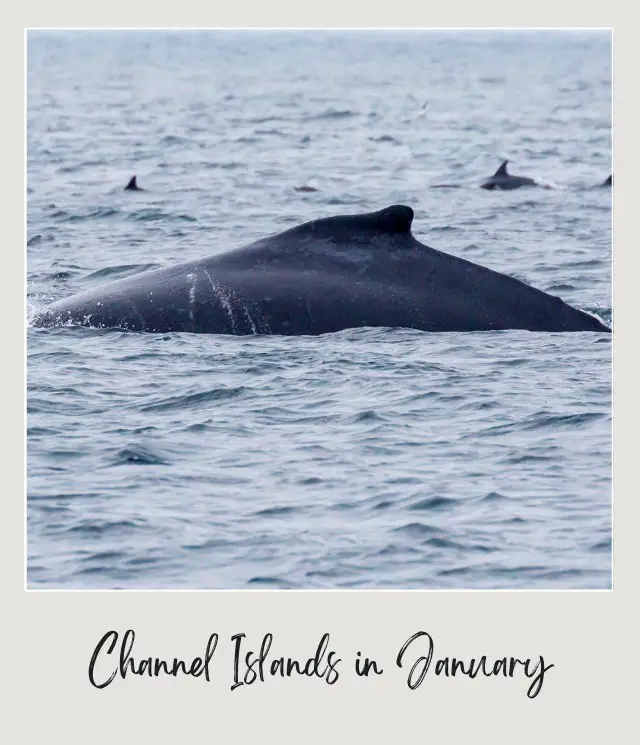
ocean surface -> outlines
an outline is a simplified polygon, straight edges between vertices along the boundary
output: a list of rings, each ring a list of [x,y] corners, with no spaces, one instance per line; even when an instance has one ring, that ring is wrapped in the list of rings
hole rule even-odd
[[[591,333],[548,334],[518,331],[432,334],[410,330],[361,328],[315,337],[154,334],[72,328],[27,328],[27,585],[31,588],[351,588],[554,589],[611,587],[611,335]],[[135,32],[39,32],[28,34],[27,85],[27,321],[48,302],[135,272],[219,253],[317,217],[372,211],[397,203],[414,208],[413,232],[422,243],[515,276],[611,323],[611,189],[596,188],[611,172],[611,39],[606,32],[398,32]],[[498,192],[477,188],[507,157],[513,174],[531,176],[552,187]],[[122,190],[134,173],[144,192]]]

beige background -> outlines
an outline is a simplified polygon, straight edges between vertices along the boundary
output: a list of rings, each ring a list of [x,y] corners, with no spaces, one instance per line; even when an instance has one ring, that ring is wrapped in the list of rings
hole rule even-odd
[[[6,577],[2,643],[3,728],[12,742],[62,741],[66,743],[197,742],[390,742],[407,736],[413,741],[518,743],[631,742],[637,685],[637,583],[632,564],[638,555],[635,538],[638,516],[633,444],[638,417],[636,328],[638,257],[638,194],[632,175],[638,168],[638,13],[630,3],[536,2],[531,10],[515,2],[447,3],[445,8],[395,1],[386,8],[365,2],[231,4],[232,10],[206,11],[204,5],[181,2],[167,12],[156,3],[111,2],[102,7],[67,1],[47,4],[30,0],[28,12],[16,6],[3,12],[0,50],[3,75],[2,247],[4,266],[2,309],[4,343],[2,455],[5,468],[2,566]],[[25,26],[98,26],[121,26],[501,26],[597,26],[614,28],[615,179],[614,204],[614,421],[615,568],[613,592],[265,592],[26,592],[24,565],[24,366],[25,320],[24,155],[23,35]],[[408,670],[395,667],[396,653],[409,636],[419,630],[429,631],[435,642],[435,656],[544,657],[551,668],[536,700],[527,699],[527,678],[435,678],[432,667],[423,684],[413,692],[406,685]],[[101,636],[110,629],[137,631],[133,656],[190,657],[201,655],[211,632],[221,636],[211,667],[213,680],[118,678],[102,692],[88,685],[89,657]],[[331,633],[330,647],[341,657],[339,681],[333,687],[318,679],[271,679],[230,692],[233,671],[231,635],[243,631],[254,651],[266,631],[275,634],[271,656],[312,657],[322,633]],[[357,651],[377,659],[386,673],[370,679],[356,678],[352,667]]]

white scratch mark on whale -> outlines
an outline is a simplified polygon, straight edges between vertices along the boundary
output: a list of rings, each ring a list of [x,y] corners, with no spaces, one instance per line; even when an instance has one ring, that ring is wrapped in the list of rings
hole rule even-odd
[[[202,268],[202,270],[207,277],[211,285],[214,295],[219,301],[223,309],[226,313],[230,321],[232,333],[236,334],[236,321],[231,303],[230,293],[228,293],[216,283],[214,281],[206,269]]]
[[[251,328],[252,334],[257,335],[257,330],[249,311],[245,304],[241,304],[241,306],[249,323]]]
[[[197,276],[194,272],[187,275],[188,279],[192,281],[191,286],[189,290],[189,315],[191,323],[194,324],[194,306],[196,293],[197,283]]]

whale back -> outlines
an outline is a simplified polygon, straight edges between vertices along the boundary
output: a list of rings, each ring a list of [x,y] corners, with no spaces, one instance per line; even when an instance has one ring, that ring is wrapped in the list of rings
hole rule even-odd
[[[430,331],[461,331],[516,328],[551,331],[608,329],[594,318],[517,279],[420,243],[411,233],[413,210],[401,204],[377,212],[324,218],[308,222],[236,249],[117,280],[49,305],[33,322],[37,326],[72,324],[154,331],[187,331],[217,333],[297,333],[314,334],[362,326],[387,326],[415,328]]]

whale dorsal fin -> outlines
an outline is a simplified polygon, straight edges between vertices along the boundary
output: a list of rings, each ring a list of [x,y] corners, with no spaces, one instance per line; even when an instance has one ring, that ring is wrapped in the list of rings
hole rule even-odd
[[[409,234],[414,216],[414,211],[410,207],[403,205],[392,205],[371,215],[376,228],[381,231],[391,233]]]
[[[612,175],[611,175],[603,182],[603,186],[611,186],[612,184]]]
[[[127,185],[126,184],[125,190],[140,190],[137,184],[137,177],[135,174],[130,180]]]
[[[340,215],[331,217],[321,218],[290,229],[284,233],[289,234],[311,233],[319,237],[323,236],[338,240],[343,239],[351,239],[359,234],[383,233],[398,236],[409,236],[414,215],[413,209],[404,205],[393,205],[375,212],[352,215]]]
[[[499,176],[508,176],[507,168],[508,160],[505,160],[500,166],[494,174],[494,177]]]

